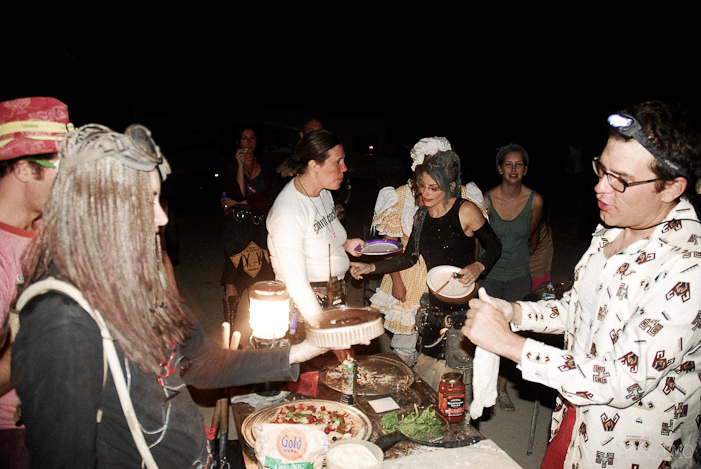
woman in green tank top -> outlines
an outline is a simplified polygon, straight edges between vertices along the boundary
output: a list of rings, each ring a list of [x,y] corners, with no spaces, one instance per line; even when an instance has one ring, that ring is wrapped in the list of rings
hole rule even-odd
[[[541,220],[543,208],[543,199],[541,195],[524,185],[523,181],[528,169],[529,157],[525,149],[519,145],[509,144],[499,149],[496,159],[497,169],[502,178],[501,183],[487,191],[485,198],[488,208],[490,224],[502,243],[502,255],[481,284],[489,295],[509,301],[521,300],[531,291],[530,264],[530,256],[534,251],[538,243],[538,227]],[[511,411],[515,409],[506,390],[507,379],[502,376],[499,383],[498,403],[502,410]]]

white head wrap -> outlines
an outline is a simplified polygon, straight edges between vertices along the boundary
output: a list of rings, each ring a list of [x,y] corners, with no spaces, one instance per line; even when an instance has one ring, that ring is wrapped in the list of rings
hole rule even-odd
[[[442,152],[452,150],[451,144],[446,137],[433,137],[429,138],[424,138],[418,141],[412,149],[410,153],[413,163],[410,170],[414,171],[417,166],[423,163],[426,155],[430,155],[432,156],[439,152]]]

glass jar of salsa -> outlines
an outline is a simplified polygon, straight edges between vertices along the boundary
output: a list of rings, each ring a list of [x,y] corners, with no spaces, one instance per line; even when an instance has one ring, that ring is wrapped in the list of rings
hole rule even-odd
[[[456,372],[450,372],[443,375],[438,389],[438,409],[440,414],[450,423],[456,423],[464,420],[465,412],[465,388],[462,373]]]

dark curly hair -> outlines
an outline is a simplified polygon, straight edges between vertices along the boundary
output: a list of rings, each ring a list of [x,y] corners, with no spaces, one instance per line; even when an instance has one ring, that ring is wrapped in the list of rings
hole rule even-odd
[[[621,112],[634,117],[641,125],[643,131],[659,149],[663,157],[676,163],[687,173],[687,188],[685,194],[692,202],[697,196],[697,185],[701,175],[701,135],[697,121],[681,103],[667,103],[660,101],[649,101],[631,107]],[[680,176],[685,176],[674,172],[655,158],[650,168],[662,181],[657,182],[657,189],[661,191],[666,182]],[[611,127],[611,137],[620,139],[631,140],[617,132],[615,128]]]

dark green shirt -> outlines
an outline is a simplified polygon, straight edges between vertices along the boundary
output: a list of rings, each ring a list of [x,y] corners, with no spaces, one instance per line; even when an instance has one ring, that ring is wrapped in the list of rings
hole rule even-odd
[[[532,216],[531,207],[535,192],[533,190],[523,210],[512,220],[503,220],[496,209],[489,193],[486,194],[491,204],[490,217],[490,224],[502,243],[502,254],[486,278],[502,281],[508,281],[528,276],[530,275],[530,257],[528,241]]]

